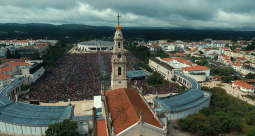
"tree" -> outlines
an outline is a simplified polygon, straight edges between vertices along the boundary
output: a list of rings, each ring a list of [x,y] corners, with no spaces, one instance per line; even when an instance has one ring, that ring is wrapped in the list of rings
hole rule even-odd
[[[254,41],[244,49],[247,51],[250,51],[255,49],[255,41]]]
[[[214,60],[218,60],[218,56],[214,56]]]
[[[247,130],[246,132],[247,136],[255,136],[255,127],[253,127],[248,129]]]
[[[147,77],[147,84],[153,86],[160,86],[164,85],[164,80],[162,76],[158,73],[155,71],[154,71],[152,75],[151,73],[151,75]]]
[[[135,62],[133,66],[135,70],[140,70],[141,68],[142,66],[143,68],[143,63],[141,62],[136,62],[136,64]]]
[[[77,123],[73,122],[71,122],[71,121],[67,119],[62,122],[53,124],[54,125],[49,125],[48,129],[46,131],[46,136],[77,136],[80,134],[77,131],[78,125],[77,127]]]
[[[199,52],[200,54],[204,54],[205,53],[200,50]]]
[[[255,79],[255,74],[249,73],[245,76],[247,79]]]
[[[10,53],[9,49],[7,49],[6,56],[7,59],[11,59],[12,57],[11,53]]]
[[[15,53],[13,58],[18,59],[20,58],[20,55],[18,51],[16,50],[15,49]]]
[[[15,59],[15,52],[14,52],[12,53],[11,54],[11,59]]]

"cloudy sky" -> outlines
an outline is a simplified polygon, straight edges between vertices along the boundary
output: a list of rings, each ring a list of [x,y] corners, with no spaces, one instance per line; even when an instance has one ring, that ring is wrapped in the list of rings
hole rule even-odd
[[[255,0],[0,0],[0,23],[40,23],[63,24],[70,23],[91,25],[100,26],[115,26],[117,21],[116,15],[121,14],[120,24],[124,27],[142,26],[147,27],[179,27],[208,28],[255,28]]]

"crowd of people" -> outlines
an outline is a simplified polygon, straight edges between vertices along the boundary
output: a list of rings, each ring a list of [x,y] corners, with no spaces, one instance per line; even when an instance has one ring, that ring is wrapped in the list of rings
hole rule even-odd
[[[55,64],[55,65],[47,69],[45,73],[34,83],[31,86],[29,94],[29,100],[37,100],[48,103],[48,102],[67,101],[69,99],[72,101],[77,101],[86,99],[88,100],[93,99],[93,96],[100,95],[101,86],[100,71],[98,57],[98,53],[86,53],[82,54],[66,54],[59,59]],[[156,94],[157,91],[159,95],[160,94],[178,92],[178,89],[176,89],[177,84],[170,82],[166,82],[164,86],[158,87],[151,87],[146,84],[146,79],[141,79],[139,80],[128,80],[128,87],[133,87],[136,83],[136,86],[142,90],[144,95],[149,94]],[[131,53],[125,53],[127,63],[126,66],[127,71],[131,71],[134,70],[133,65],[134,63],[140,61]],[[112,53],[101,53],[106,67],[106,71],[108,75],[111,75],[112,68],[111,59]]]
[[[93,95],[100,95],[100,73],[98,61],[98,53],[88,53],[86,54],[66,54],[58,60],[54,66],[47,69],[44,75],[38,79],[35,83],[31,85],[31,89],[29,93],[29,100],[38,100],[42,102],[49,102],[66,101],[69,99],[72,101],[77,101],[85,99],[93,99]]]
[[[134,80],[128,81],[128,87],[131,88],[135,86],[139,88],[141,91],[142,89],[142,94],[144,95],[153,94],[155,95],[156,93],[161,94],[174,93],[178,93],[180,89],[177,88],[177,86],[178,84],[171,82],[166,81],[164,86],[158,87],[154,87],[147,85],[146,80],[144,79],[140,79],[138,80]]]

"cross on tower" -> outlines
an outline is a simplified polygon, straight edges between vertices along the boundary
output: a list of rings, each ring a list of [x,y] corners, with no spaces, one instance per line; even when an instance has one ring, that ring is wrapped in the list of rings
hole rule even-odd
[[[118,16],[115,17],[118,17],[118,25],[119,23],[119,19],[121,16],[120,17],[118,13]]]

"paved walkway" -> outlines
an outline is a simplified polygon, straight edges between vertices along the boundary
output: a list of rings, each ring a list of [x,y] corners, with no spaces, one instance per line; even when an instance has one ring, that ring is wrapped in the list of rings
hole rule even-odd
[[[210,87],[211,88],[216,87],[220,87],[226,90],[227,93],[248,103],[252,105],[255,105],[255,101],[253,101],[245,97],[242,97],[242,95],[246,95],[249,93],[245,93],[239,90],[240,89],[232,88],[232,86],[230,84],[226,83],[221,83],[221,81],[214,81],[210,82],[200,83],[201,87],[204,86]],[[220,84],[224,86],[219,86],[216,84]]]

